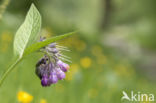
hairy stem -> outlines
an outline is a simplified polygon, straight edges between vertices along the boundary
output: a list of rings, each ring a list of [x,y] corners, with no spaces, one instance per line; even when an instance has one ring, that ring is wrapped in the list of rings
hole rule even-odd
[[[0,21],[2,18],[2,16],[6,9],[6,8],[8,5],[10,1],[11,0],[3,0],[2,4],[0,6]]]
[[[0,86],[1,86],[3,82],[11,71],[15,68],[18,63],[23,59],[20,58],[18,59],[14,62],[15,63],[11,65],[5,72],[0,79]]]

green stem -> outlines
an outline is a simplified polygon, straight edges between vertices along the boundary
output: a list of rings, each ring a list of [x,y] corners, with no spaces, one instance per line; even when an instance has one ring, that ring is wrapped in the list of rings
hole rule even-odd
[[[0,6],[0,19],[1,19],[4,12],[5,12],[6,8],[8,5],[10,1],[11,0],[3,0],[2,4]]]
[[[15,63],[11,65],[2,76],[0,79],[0,87],[8,75],[16,66],[22,59],[20,58],[18,59],[14,62]]]

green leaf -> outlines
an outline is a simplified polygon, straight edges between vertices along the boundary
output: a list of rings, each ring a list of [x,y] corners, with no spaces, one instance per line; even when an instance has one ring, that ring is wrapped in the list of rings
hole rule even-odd
[[[14,43],[14,53],[20,57],[20,59],[23,55],[24,51],[27,46],[32,44],[33,43],[37,40],[39,36],[39,32],[41,27],[41,18],[40,14],[34,5],[35,4],[32,4],[27,14],[24,22],[17,31],[15,36]]]
[[[33,44],[27,48],[26,49],[24,53],[24,57],[25,56],[40,49],[40,48],[44,47],[49,44],[53,42],[55,42],[69,36],[77,32],[70,32],[72,33],[63,34],[65,35],[58,36],[51,38],[48,39],[44,41],[38,42],[34,44]]]

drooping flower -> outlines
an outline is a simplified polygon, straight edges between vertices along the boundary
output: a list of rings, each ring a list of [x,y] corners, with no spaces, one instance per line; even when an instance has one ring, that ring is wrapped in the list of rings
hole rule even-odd
[[[56,69],[57,77],[60,81],[61,80],[65,78],[65,74],[63,70],[62,72],[62,70],[58,68]]]
[[[60,68],[62,71],[67,72],[69,68],[69,65],[65,63],[60,60],[57,62],[57,64]]]
[[[65,78],[65,71],[66,73],[69,69],[69,65],[63,62],[62,60],[67,60],[68,62],[68,59],[66,59],[67,56],[62,55],[61,50],[69,50],[65,47],[57,45],[57,43],[52,43],[47,46],[39,50],[44,53],[44,57],[41,58],[36,65],[36,71],[35,71],[37,76],[39,77],[41,81],[41,85],[44,87],[51,86],[49,85],[54,84],[58,82],[58,80],[61,80]],[[41,39],[42,42],[45,39]]]
[[[49,81],[49,77],[47,76],[43,76],[41,80],[42,87],[43,86],[49,86],[50,85]]]
[[[49,80],[50,83],[53,84],[57,83],[58,79],[55,71],[54,71],[50,73]]]

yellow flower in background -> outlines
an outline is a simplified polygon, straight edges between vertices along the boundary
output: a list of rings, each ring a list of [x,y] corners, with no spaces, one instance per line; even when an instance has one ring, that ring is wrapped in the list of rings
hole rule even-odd
[[[81,59],[80,58],[80,63],[83,68],[89,68],[91,65],[92,61],[89,57],[85,57]]]
[[[33,100],[33,96],[29,94],[28,93],[23,91],[19,91],[17,95],[17,98],[19,102],[25,103],[29,103]]]
[[[46,103],[48,102],[44,99],[42,99],[41,98],[40,103]]]

